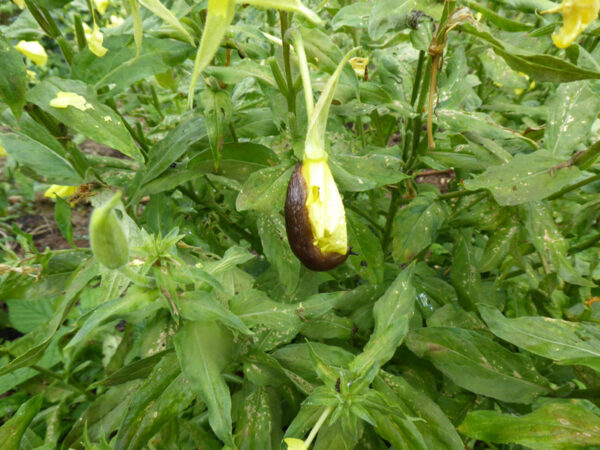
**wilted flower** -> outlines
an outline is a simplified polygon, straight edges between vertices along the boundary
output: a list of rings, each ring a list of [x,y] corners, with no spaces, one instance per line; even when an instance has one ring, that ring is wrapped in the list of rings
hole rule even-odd
[[[53,198],[57,197],[64,198],[69,197],[73,195],[77,192],[78,186],[69,186],[55,185],[51,185],[44,193],[44,197]]]
[[[369,57],[352,57],[349,61],[354,70],[356,74],[359,78],[364,78],[367,72],[367,68],[369,61]]]
[[[98,26],[94,22],[93,28],[90,34],[86,33],[86,37],[89,49],[92,53],[101,58],[106,54],[108,50],[103,45],[103,35]]]
[[[24,55],[36,64],[40,66],[45,66],[47,62],[47,54],[43,46],[37,41],[27,41],[21,40],[15,47],[18,51]]]
[[[551,36],[556,46],[560,48],[568,48],[588,26],[591,22],[597,18],[600,7],[600,0],[563,0],[561,4],[555,8],[541,12],[544,14],[561,13],[563,17],[563,26]]]

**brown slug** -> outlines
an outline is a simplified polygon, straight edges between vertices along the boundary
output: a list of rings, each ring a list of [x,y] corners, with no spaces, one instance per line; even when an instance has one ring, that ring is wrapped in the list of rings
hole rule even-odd
[[[322,251],[317,244],[309,216],[309,210],[307,206],[307,200],[309,193],[306,179],[303,173],[303,163],[298,163],[293,172],[288,185],[285,207],[285,214],[286,230],[290,247],[298,259],[308,268],[315,271],[325,271],[333,269],[343,263],[348,258],[349,248],[344,254],[334,251]],[[345,218],[343,224],[345,236]]]

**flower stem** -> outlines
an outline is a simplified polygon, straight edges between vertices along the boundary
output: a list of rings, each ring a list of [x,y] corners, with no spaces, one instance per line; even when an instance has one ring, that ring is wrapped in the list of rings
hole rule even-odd
[[[315,438],[319,430],[333,409],[331,406],[327,406],[321,415],[312,429],[309,435],[305,441],[307,448]]]

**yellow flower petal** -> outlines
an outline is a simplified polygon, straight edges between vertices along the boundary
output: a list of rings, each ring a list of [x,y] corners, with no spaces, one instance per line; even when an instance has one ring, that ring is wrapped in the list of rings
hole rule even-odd
[[[93,106],[82,96],[76,93],[59,91],[56,97],[50,101],[49,105],[54,108],[65,109],[71,106],[83,111],[89,109],[93,109]]]
[[[293,438],[288,438],[284,439],[284,441],[288,446],[288,450],[308,450],[308,447],[304,441],[299,439]]]
[[[556,13],[560,12],[563,17],[563,26],[551,36],[555,44],[559,48],[568,48],[588,26],[594,20],[598,17],[598,13],[600,9],[600,0],[563,0],[561,4],[555,8],[542,12],[542,14]]]
[[[7,151],[0,145],[0,158],[7,157],[8,155]]]
[[[13,0],[14,3],[22,10],[26,7],[24,0]]]
[[[86,35],[87,40],[89,49],[93,53],[97,56],[101,58],[106,54],[108,50],[103,45],[103,35],[96,23],[95,23],[93,29],[90,35]]]
[[[317,160],[305,159],[302,169],[302,173],[307,185],[307,192],[306,206],[316,246],[323,252],[333,252],[345,255],[348,251],[348,245],[345,212],[342,200],[327,162],[326,158]]]
[[[43,46],[37,41],[27,41],[21,40],[15,47],[18,51],[24,55],[36,64],[40,66],[45,66],[47,62],[47,54]]]
[[[93,0],[94,5],[97,10],[100,14],[104,14],[106,12],[107,8],[109,5],[109,0]]]
[[[76,186],[51,185],[44,193],[44,197],[52,198],[59,197],[64,198],[69,197],[73,195],[77,192],[78,187]]]

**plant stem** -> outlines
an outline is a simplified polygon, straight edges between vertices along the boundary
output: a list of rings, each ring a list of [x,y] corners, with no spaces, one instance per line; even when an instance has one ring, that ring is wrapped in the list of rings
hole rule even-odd
[[[314,109],[314,101],[311,81],[309,72],[307,59],[302,37],[299,31],[293,29],[292,37],[294,44],[294,48],[298,58],[300,72],[303,88],[306,106],[308,123],[310,123]]]
[[[480,189],[471,191],[467,190],[463,190],[450,192],[438,195],[438,200],[444,200],[466,196],[475,194],[480,193],[484,191],[484,189]]]
[[[94,398],[93,394],[89,391],[83,386],[76,382],[72,380],[66,382],[63,377],[59,374],[51,370],[45,368],[38,365],[32,365],[31,368],[35,370],[41,374],[46,376],[50,378],[56,379],[60,384],[62,386],[74,392],[85,396],[89,398]]]
[[[333,409],[331,406],[327,406],[315,424],[306,440],[305,441],[307,449],[316,436],[319,430]]]
[[[146,287],[154,287],[156,283],[154,279],[138,273],[136,272],[127,265],[125,265],[118,269],[117,269],[120,273],[126,277],[135,284]]]
[[[425,58],[425,52],[420,50],[415,75],[415,79],[413,84],[411,96],[411,105],[415,106],[418,96],[419,90],[422,80],[422,75]],[[408,146],[409,140],[407,139],[408,135],[408,130],[412,128],[413,119],[409,119],[406,123],[404,136],[403,141],[403,159],[406,161],[408,157],[407,153],[409,148]]]
[[[587,178],[579,182],[572,185],[567,186],[559,191],[553,194],[546,198],[548,200],[553,200],[558,198],[569,192],[578,188],[594,182],[600,180],[600,173],[595,175]]]
[[[279,11],[280,17],[281,33],[283,53],[284,67],[287,89],[287,100],[289,121],[291,136],[295,136],[296,120],[296,98],[291,70],[290,47],[289,42],[285,39],[285,35],[289,27],[292,15],[284,11]]]

